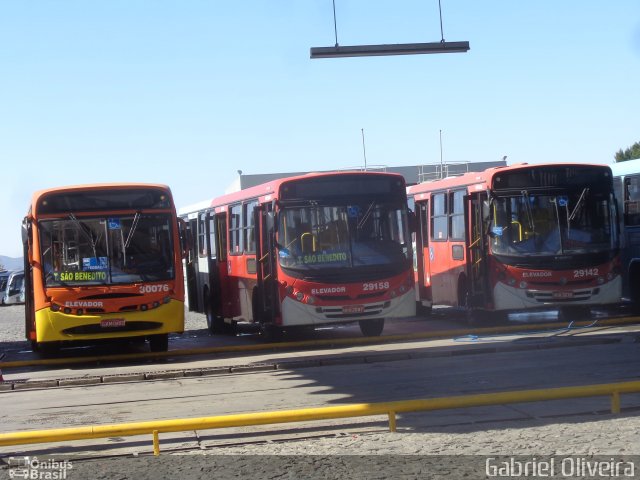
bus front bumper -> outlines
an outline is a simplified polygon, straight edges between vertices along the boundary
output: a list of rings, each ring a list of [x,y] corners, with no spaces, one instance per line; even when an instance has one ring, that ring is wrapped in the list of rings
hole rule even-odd
[[[412,288],[406,293],[391,299],[368,304],[357,305],[361,308],[362,312],[355,312],[353,306],[333,306],[311,305],[299,302],[286,296],[282,304],[282,326],[290,326],[321,325],[346,323],[375,318],[394,318],[415,316],[416,309],[415,294]]]
[[[578,306],[592,306],[619,303],[621,298],[622,280],[619,275],[610,281],[595,287],[589,287],[555,292],[551,289],[545,290],[513,287],[500,282],[494,287],[494,310],[514,310],[545,307]]]
[[[134,337],[170,333],[180,333],[184,331],[184,303],[172,299],[170,302],[146,311],[134,311],[93,315],[89,314],[83,315],[66,314],[61,311],[54,311],[48,308],[37,311],[35,315],[36,329],[36,342],[42,342],[107,339]]]

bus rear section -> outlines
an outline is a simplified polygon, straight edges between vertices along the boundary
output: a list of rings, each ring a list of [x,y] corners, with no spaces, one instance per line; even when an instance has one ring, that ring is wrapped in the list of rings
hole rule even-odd
[[[23,223],[23,237],[25,244],[25,260],[29,273],[26,285],[26,335],[34,348],[53,349],[65,342],[87,342],[128,338],[148,338],[152,351],[163,351],[168,349],[168,333],[184,331],[184,289],[181,265],[181,253],[177,219],[170,191],[166,186],[138,184],[113,184],[59,188],[35,193],[30,212]]]
[[[181,210],[183,217],[190,222],[193,242],[191,260],[187,267],[191,307],[207,314],[209,328],[214,332],[222,330],[222,325],[236,322],[258,323],[266,333],[287,329],[357,322],[365,335],[379,335],[383,330],[385,318],[403,317],[415,315],[410,237],[404,178],[398,175],[363,172],[337,172],[301,176],[278,180],[212,200],[208,207]]]
[[[616,207],[609,166],[563,164],[521,165],[491,169],[484,172],[417,186],[408,189],[416,202],[422,232],[417,250],[420,287],[417,292],[421,301],[461,306],[469,310],[471,320],[502,317],[510,312],[549,309],[558,309],[569,314],[569,318],[587,314],[592,306],[617,304],[621,297],[621,281]]]

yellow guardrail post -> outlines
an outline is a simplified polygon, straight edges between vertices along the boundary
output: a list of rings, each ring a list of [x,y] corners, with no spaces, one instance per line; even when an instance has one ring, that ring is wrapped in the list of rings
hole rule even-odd
[[[620,401],[620,395],[618,391],[613,391],[611,397],[611,410],[612,414],[620,414],[621,410]]]
[[[389,422],[389,431],[392,432],[396,432],[396,416],[394,411],[390,411],[388,412]]]
[[[159,442],[159,437],[158,430],[153,430],[153,450],[154,456],[158,456],[160,455]]]

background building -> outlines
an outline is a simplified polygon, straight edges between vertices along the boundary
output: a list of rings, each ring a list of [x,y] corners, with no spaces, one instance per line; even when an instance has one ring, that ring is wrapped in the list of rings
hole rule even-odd
[[[354,170],[361,171],[365,170],[372,171],[380,171],[396,173],[403,175],[408,186],[426,181],[439,179],[450,176],[460,175],[467,172],[479,171],[483,171],[488,168],[500,166],[506,166],[506,156],[503,160],[490,162],[459,162],[440,164],[430,164],[407,166],[397,166],[393,167],[381,165],[369,165],[366,167],[348,167],[341,170],[345,171]],[[308,171],[256,174],[245,174],[240,170],[238,170],[238,178],[227,189],[225,193],[230,193],[261,184],[276,179],[299,175],[303,175],[310,172]]]

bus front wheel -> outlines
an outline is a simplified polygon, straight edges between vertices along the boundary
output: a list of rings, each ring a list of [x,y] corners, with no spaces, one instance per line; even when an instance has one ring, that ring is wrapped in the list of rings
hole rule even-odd
[[[213,308],[207,300],[207,304],[205,307],[205,314],[207,318],[207,330],[211,333],[215,334],[224,332],[224,319],[213,312]]]
[[[367,337],[373,337],[380,336],[384,328],[384,318],[379,319],[361,320],[359,322],[360,329],[363,335]]]
[[[159,334],[155,335],[151,335],[149,338],[150,352],[166,352],[168,349],[168,334]]]

